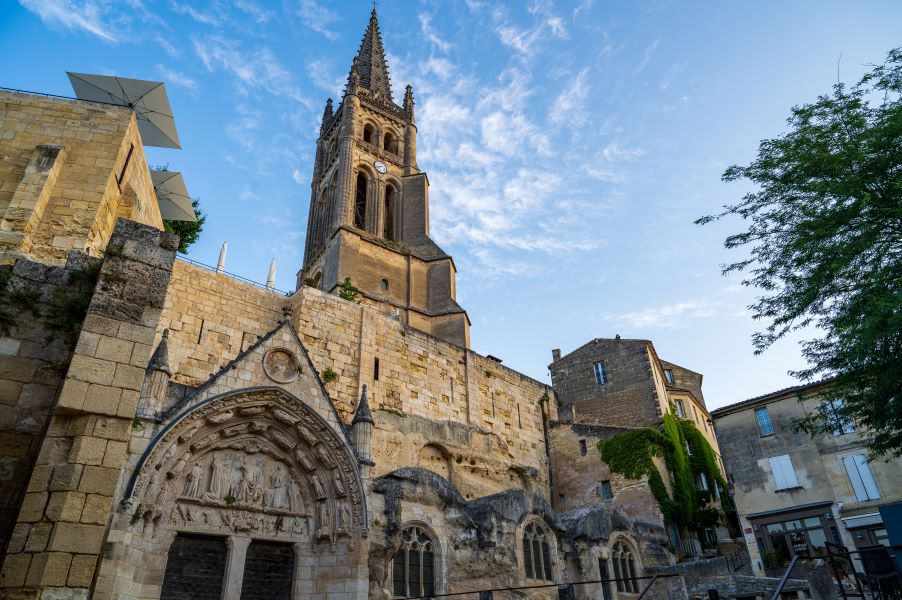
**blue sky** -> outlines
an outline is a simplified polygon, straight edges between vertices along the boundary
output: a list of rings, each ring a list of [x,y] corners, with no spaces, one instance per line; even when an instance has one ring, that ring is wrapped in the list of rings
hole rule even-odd
[[[803,365],[795,341],[787,340],[755,358],[749,340],[757,325],[746,309],[755,296],[737,277],[722,278],[719,265],[742,256],[722,249],[722,239],[742,226],[735,221],[698,228],[691,221],[741,197],[744,184],[723,184],[719,176],[729,164],[751,160],[760,139],[781,133],[791,105],[814,100],[839,78],[850,82],[902,41],[902,2],[709,2],[395,1],[384,0],[378,7],[396,101],[410,82],[417,101],[419,166],[430,174],[431,236],[456,258],[458,299],[471,316],[473,350],[502,357],[507,365],[545,381],[553,347],[567,353],[593,337],[651,338],[661,357],[703,373],[707,404],[712,408],[794,384],[786,371]],[[278,262],[277,286],[290,291],[302,257],[314,144],[325,98],[338,97],[369,17],[371,2],[227,0],[6,0],[0,9],[0,86],[70,95],[66,70],[166,81],[183,150],[148,149],[150,161],[180,171],[209,216],[202,239],[191,249],[190,258],[214,265],[223,239],[229,242],[228,270],[264,282],[271,257]]]

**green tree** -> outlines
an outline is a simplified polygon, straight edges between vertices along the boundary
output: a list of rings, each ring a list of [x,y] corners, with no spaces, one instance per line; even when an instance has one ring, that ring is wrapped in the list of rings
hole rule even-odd
[[[198,199],[192,199],[192,206],[196,215],[196,221],[178,221],[164,220],[164,227],[167,232],[177,234],[180,239],[178,251],[183,254],[187,253],[188,248],[197,241],[203,228],[207,215],[200,210]]]
[[[748,230],[726,237],[725,248],[747,248],[750,254],[743,260],[724,266],[724,273],[745,271],[744,284],[762,291],[750,308],[767,326],[752,337],[756,353],[762,352],[790,332],[811,327],[814,333],[800,344],[809,367],[791,374],[801,379],[834,378],[827,397],[844,399],[840,416],[854,419],[872,438],[870,446],[873,456],[902,454],[902,99],[902,48],[896,48],[852,87],[839,83],[814,103],[792,107],[787,134],[760,142],[757,157],[747,166],[730,166],[723,175],[723,181],[749,180],[756,188],[719,214],[697,220],[701,225],[728,216],[741,216]],[[796,426],[811,433],[832,429],[826,406]]]

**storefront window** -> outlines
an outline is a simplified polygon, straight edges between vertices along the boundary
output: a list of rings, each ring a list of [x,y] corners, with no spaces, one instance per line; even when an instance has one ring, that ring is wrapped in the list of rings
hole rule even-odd
[[[809,516],[802,516],[798,518],[758,524],[766,535],[758,537],[762,552],[768,567],[775,568],[788,564],[794,555],[817,555],[826,552],[827,532],[827,524],[821,514]]]

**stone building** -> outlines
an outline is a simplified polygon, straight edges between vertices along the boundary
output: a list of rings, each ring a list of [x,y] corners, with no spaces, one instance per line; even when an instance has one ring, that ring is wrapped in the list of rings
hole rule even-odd
[[[902,500],[902,463],[901,459],[868,461],[867,436],[850,421],[836,417],[832,433],[813,436],[793,431],[793,422],[810,414],[824,402],[822,395],[830,381],[787,388],[712,411],[727,473],[734,487],[734,496],[741,526],[756,572],[781,576],[793,554],[822,554],[828,541],[851,548],[890,544],[878,507]]]
[[[395,105],[374,10],[337,110],[327,103],[314,168],[307,247],[296,291],[288,296],[177,259],[177,237],[164,232],[134,115],[128,109],[18,93],[0,92],[0,211],[2,217],[0,288],[0,462],[3,550],[0,589],[9,598],[315,598],[323,600],[422,596],[493,588],[617,578],[616,584],[576,586],[578,597],[631,597],[643,585],[641,578],[674,563],[663,521],[645,482],[615,480],[596,459],[590,481],[575,485],[581,474],[564,465],[585,439],[605,431],[558,417],[556,396],[548,386],[468,349],[468,316],[455,302],[454,261],[428,238],[428,181],[417,165],[412,89],[407,88],[402,105]],[[672,365],[674,388],[660,387],[703,412],[699,376]],[[659,580],[648,597],[686,597],[682,577]],[[361,290],[356,300],[335,295],[347,277]],[[606,476],[613,481],[611,501],[596,491]],[[554,585],[522,593],[543,598],[554,594]],[[659,361],[652,370],[656,381],[668,377]],[[564,389],[565,409],[582,410]]]
[[[612,339],[594,339],[564,356],[556,349],[551,352],[553,360],[549,368],[558,403],[559,421],[553,424],[549,435],[557,501],[560,506],[569,508],[601,497],[628,504],[627,513],[664,524],[663,514],[649,514],[649,508],[656,505],[645,481],[630,481],[614,474],[595,452],[589,453],[585,450],[626,431],[661,425],[664,414],[691,421],[713,449],[719,462],[720,453],[712,422],[702,394],[702,375],[659,358],[652,343],[648,340],[622,339],[619,335]],[[722,526],[695,531],[669,523],[669,540],[684,556],[697,556],[702,554],[700,536],[711,546],[721,542],[733,544],[725,521]],[[668,469],[662,460],[655,460],[659,471],[666,474]],[[578,445],[580,458],[574,458],[574,448]]]

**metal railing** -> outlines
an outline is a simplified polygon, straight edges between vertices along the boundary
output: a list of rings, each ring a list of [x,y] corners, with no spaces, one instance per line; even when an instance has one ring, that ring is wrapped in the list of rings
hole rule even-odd
[[[562,590],[579,585],[624,583],[630,586],[636,585],[638,588],[638,581],[649,581],[635,599],[641,600],[659,579],[675,577],[682,577],[678,572],[669,574],[660,574],[627,578],[611,578],[574,582],[551,583],[522,586],[504,587],[472,590],[420,596],[401,597],[400,600],[425,600],[456,597],[468,595],[477,595],[479,600],[493,600],[495,592],[514,592],[547,588],[558,588],[559,597],[564,599],[566,593]]]
[[[275,288],[271,288],[264,284],[247,278],[224,270],[220,270],[210,265],[182,256],[177,256],[177,260],[182,261],[215,273],[221,274],[251,285],[286,296],[291,296],[294,292],[289,292]]]

